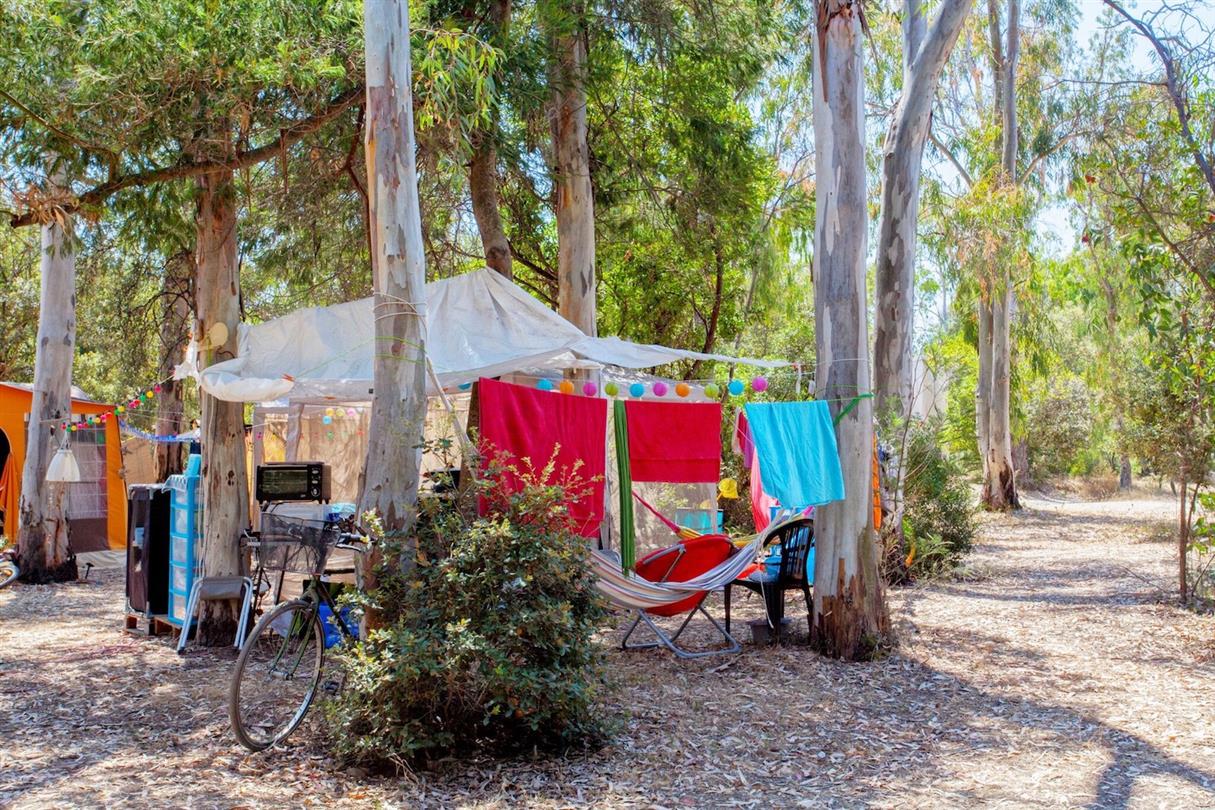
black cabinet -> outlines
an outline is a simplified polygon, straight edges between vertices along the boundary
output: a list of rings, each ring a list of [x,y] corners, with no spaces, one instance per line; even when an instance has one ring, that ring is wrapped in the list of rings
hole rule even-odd
[[[160,485],[137,485],[129,487],[128,502],[128,523],[126,577],[126,593],[129,611],[150,615],[160,615],[168,612],[170,497],[169,491]]]

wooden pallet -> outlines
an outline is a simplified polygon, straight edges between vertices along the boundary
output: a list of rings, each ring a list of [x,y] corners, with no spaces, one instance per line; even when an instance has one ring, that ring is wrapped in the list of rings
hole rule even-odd
[[[128,634],[151,637],[169,635],[174,635],[180,630],[163,616],[127,612],[124,618],[124,629]]]

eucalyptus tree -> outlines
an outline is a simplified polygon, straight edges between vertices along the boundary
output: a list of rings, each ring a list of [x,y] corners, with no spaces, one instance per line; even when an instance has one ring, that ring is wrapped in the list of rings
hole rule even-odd
[[[45,219],[50,212],[98,217],[109,198],[123,191],[171,181],[196,180],[198,318],[194,335],[204,344],[202,364],[233,356],[240,313],[239,269],[236,259],[236,198],[232,174],[271,158],[283,160],[304,137],[346,116],[361,98],[356,6],[353,2],[303,3],[274,0],[237,4],[111,0],[88,5],[67,2],[21,3],[7,9],[2,19],[6,40],[18,46],[10,53],[12,81],[4,94],[8,151],[27,175],[37,169],[31,153],[48,132],[66,145],[66,175],[74,182],[64,195],[39,194],[37,184],[9,190],[20,208],[10,219],[14,227]],[[204,487],[203,570],[206,575],[233,574],[239,570],[238,538],[248,519],[242,406],[203,396]],[[234,605],[209,604],[198,636],[205,642],[229,637],[236,620]],[[70,295],[57,305],[60,312],[73,305]]]
[[[813,38],[815,66],[813,87],[816,176],[816,216],[813,268],[817,346],[816,397],[829,401],[836,428],[846,499],[820,507],[816,516],[816,550],[811,641],[828,654],[848,659],[869,658],[891,633],[879,563],[880,556],[871,494],[874,450],[873,408],[871,400],[859,396],[870,391],[866,256],[867,213],[864,114],[864,43],[862,7],[858,0],[816,0]]]
[[[906,0],[903,6],[902,33],[902,89],[887,131],[882,158],[881,204],[876,247],[874,369],[875,410],[881,429],[891,437],[905,433],[913,401],[913,356],[915,268],[922,155],[931,124],[932,107],[941,74],[966,21],[974,0],[947,0],[940,5],[929,27],[922,0]],[[902,485],[905,469],[899,453],[882,483],[889,508],[889,532],[896,537],[902,536]]]

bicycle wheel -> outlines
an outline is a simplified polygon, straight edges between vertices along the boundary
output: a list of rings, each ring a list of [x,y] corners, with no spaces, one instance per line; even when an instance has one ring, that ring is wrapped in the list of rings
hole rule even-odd
[[[234,733],[244,746],[253,751],[260,751],[285,739],[300,725],[313,701],[322,672],[324,653],[323,632],[315,603],[299,598],[279,605],[260,620],[247,640],[238,658],[231,682],[229,696],[229,714]]]
[[[15,581],[19,575],[19,570],[15,562],[10,559],[0,559],[0,589],[7,587]]]

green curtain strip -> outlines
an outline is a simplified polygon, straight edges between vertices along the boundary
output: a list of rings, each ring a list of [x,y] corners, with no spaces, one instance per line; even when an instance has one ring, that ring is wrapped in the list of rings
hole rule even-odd
[[[615,401],[613,407],[613,421],[618,470],[620,510],[620,551],[623,571],[627,573],[632,570],[635,563],[635,531],[627,422],[624,401]]]

